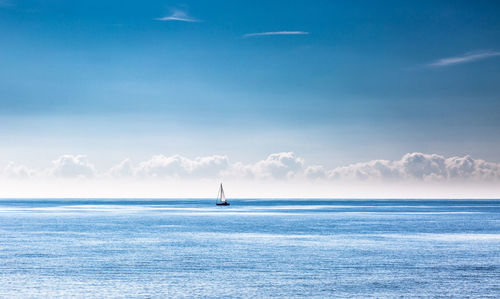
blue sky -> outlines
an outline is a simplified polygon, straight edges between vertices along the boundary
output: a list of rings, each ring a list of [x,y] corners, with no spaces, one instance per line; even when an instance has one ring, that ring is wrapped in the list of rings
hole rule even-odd
[[[435,153],[447,156],[467,154],[494,162],[500,162],[500,4],[495,1],[182,1],[30,1],[0,0],[0,165],[12,160],[39,166],[63,154],[86,154],[97,164],[108,167],[125,158],[145,159],[155,154],[195,156],[222,154],[238,161],[249,162],[277,152],[292,151],[309,161],[331,167],[375,159],[397,159],[409,152]]]

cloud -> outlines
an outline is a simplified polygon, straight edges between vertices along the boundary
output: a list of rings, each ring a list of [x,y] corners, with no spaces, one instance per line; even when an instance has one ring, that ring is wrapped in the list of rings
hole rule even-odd
[[[141,162],[133,172],[136,176],[143,177],[163,178],[168,177],[175,177],[204,178],[217,177],[221,171],[229,167],[229,159],[225,156],[216,155],[191,159],[178,155],[167,157],[163,155],[156,155],[149,160]]]
[[[250,166],[250,168],[254,175],[259,178],[272,178],[281,179],[292,178],[302,173],[304,168],[304,159],[295,156],[294,152],[284,152],[282,153],[272,154],[268,156],[265,160],[260,161]]]
[[[11,162],[5,167],[3,173],[4,177],[12,179],[48,178],[52,177],[61,178],[104,178],[120,180],[125,178],[146,180],[151,179],[167,180],[172,179],[195,179],[263,181],[307,181],[340,182],[344,181],[373,182],[414,182],[418,181],[427,182],[496,182],[500,181],[500,163],[489,162],[479,159],[475,159],[467,155],[462,157],[446,157],[437,154],[411,153],[406,154],[397,160],[372,160],[329,169],[322,165],[307,165],[305,160],[291,152],[273,153],[262,160],[253,163],[231,162],[227,156],[219,155],[191,158],[178,155],[167,156],[163,155],[156,155],[147,160],[135,164],[130,159],[126,159],[104,172],[97,171],[84,155],[63,155],[53,161],[51,166],[46,169],[34,170],[22,165]]]
[[[483,181],[491,181],[500,179],[500,163],[493,163],[478,159],[474,159],[469,156],[447,158],[436,154],[408,153],[399,160],[394,161],[384,160],[374,160],[363,163],[358,163],[342,167],[339,167],[325,173],[325,176],[331,179],[364,180],[377,180],[416,181],[447,181],[460,180]]]
[[[471,62],[488,58],[498,56],[500,56],[500,52],[496,51],[481,51],[477,52],[471,52],[458,56],[451,57],[439,59],[427,65],[433,67],[442,67]]]
[[[251,164],[235,163],[231,165],[229,169],[221,173],[223,177],[233,178],[262,179],[278,179],[280,180],[293,178],[302,174],[304,169],[304,161],[301,157],[296,157],[293,152],[284,152],[280,153],[272,154],[265,159]]]
[[[82,177],[90,178],[95,176],[97,172],[93,164],[90,163],[85,155],[61,155],[57,160],[52,161],[52,165],[47,172],[51,175],[60,178],[84,178]]]
[[[170,15],[158,18],[153,19],[159,21],[174,21],[193,22],[198,22],[202,21],[198,19],[190,16],[184,11],[177,9],[173,9]]]
[[[308,35],[309,33],[310,32],[300,31],[276,31],[274,32],[268,32],[252,33],[244,34],[243,36],[244,38],[253,37],[265,36],[284,35]]]
[[[135,172],[135,168],[132,161],[130,159],[126,159],[114,166],[108,171],[108,176],[115,177],[115,178],[130,177],[134,176]]]
[[[500,179],[500,163],[493,163],[478,159],[474,159],[467,155],[468,156],[462,157],[454,157],[446,159],[447,177],[451,179],[457,178],[466,179],[470,178],[486,180],[496,180]]]
[[[323,179],[326,177],[326,173],[327,173],[322,165],[311,165],[313,166],[309,166],[306,168],[304,173],[307,178],[314,179]]]
[[[18,164],[13,162],[9,162],[5,168],[4,171],[4,175],[8,177],[8,178],[23,179],[33,177],[36,173],[35,171],[23,165]]]

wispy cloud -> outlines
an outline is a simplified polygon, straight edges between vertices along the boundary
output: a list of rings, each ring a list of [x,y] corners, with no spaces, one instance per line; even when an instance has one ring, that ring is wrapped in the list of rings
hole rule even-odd
[[[202,21],[198,19],[188,15],[186,12],[178,9],[173,9],[170,15],[159,18],[155,18],[155,20],[160,21],[174,21],[193,22],[198,22]]]
[[[444,58],[440,59],[428,64],[428,66],[433,67],[443,67],[471,62],[488,58],[498,56],[500,56],[500,52],[494,51],[488,50],[490,51],[485,51],[471,52],[458,56]]]
[[[253,37],[265,36],[284,35],[308,35],[309,33],[310,32],[300,31],[275,31],[273,32],[268,32],[252,33],[244,34],[243,36],[244,38]]]

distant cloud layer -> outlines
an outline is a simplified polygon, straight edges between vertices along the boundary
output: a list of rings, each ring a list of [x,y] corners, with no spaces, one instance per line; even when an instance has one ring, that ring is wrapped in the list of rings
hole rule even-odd
[[[362,180],[375,179],[418,180],[433,181],[456,180],[477,180],[481,181],[496,180],[500,179],[500,164],[488,162],[478,159],[474,159],[469,156],[446,158],[440,155],[432,154],[410,153],[405,155],[399,160],[395,161],[383,160],[374,160],[363,163],[358,163],[343,167],[339,167],[325,173],[326,177],[337,179],[358,179]]]
[[[86,178],[94,177],[97,173],[94,165],[89,162],[86,156],[82,155],[64,155],[51,162],[53,166],[46,170],[48,174],[56,177],[69,178],[88,177]]]
[[[308,35],[309,33],[310,32],[300,31],[275,31],[273,32],[269,32],[251,33],[245,34],[242,36],[246,38],[251,37],[267,36],[282,35]]]
[[[480,51],[478,52],[471,52],[458,56],[443,58],[435,61],[429,64],[430,67],[442,67],[449,66],[471,62],[488,58],[498,56],[500,56],[500,52],[496,51]]]
[[[155,18],[155,20],[162,21],[174,21],[193,22],[200,22],[200,20],[196,18],[190,16],[184,11],[177,9],[172,10],[172,11],[170,15],[158,18]]]
[[[68,178],[107,178],[166,179],[171,178],[200,179],[288,180],[293,179],[335,181],[341,180],[360,181],[456,181],[495,182],[500,180],[500,163],[488,162],[468,156],[447,158],[436,154],[408,153],[398,160],[375,160],[329,169],[321,165],[307,165],[304,159],[291,152],[274,153],[262,160],[248,164],[237,162],[231,163],[227,156],[215,155],[191,159],[180,155],[167,156],[157,155],[148,160],[137,163],[133,163],[130,159],[126,159],[106,171],[97,171],[95,166],[83,155],[64,155],[53,161],[50,167],[39,170],[31,169],[23,165],[11,162],[3,170],[4,177],[16,179],[25,179],[37,177]]]
[[[133,168],[132,174],[142,177],[153,177],[157,178],[172,177],[208,178],[216,176],[223,170],[231,166],[227,157],[217,155],[205,157],[199,157],[192,160],[179,155],[168,157],[161,155],[157,155],[146,161],[139,163],[137,167]]]

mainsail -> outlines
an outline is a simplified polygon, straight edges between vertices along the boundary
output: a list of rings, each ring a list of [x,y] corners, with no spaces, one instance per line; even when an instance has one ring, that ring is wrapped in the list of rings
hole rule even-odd
[[[218,200],[221,202],[226,202],[226,199],[224,191],[222,184],[223,183],[221,183],[218,196]]]

